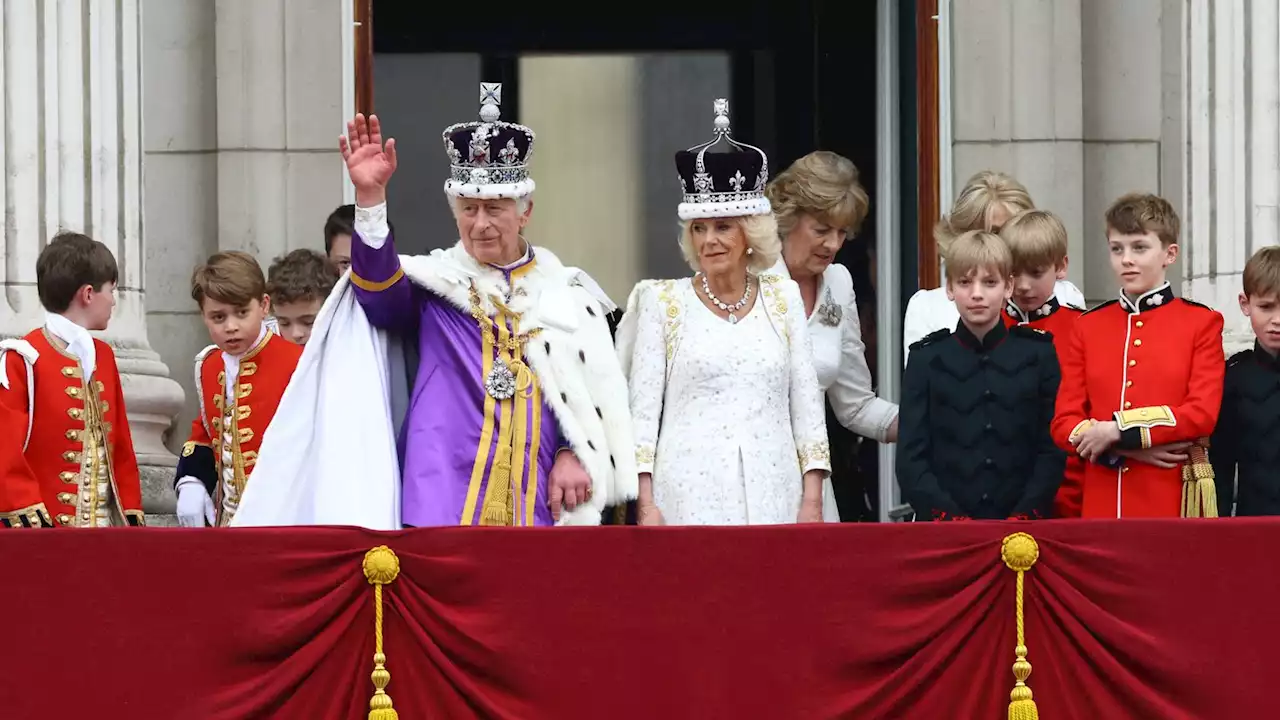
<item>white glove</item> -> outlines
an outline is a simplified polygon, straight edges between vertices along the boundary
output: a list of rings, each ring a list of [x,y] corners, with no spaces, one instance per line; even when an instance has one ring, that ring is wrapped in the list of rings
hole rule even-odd
[[[207,490],[201,481],[194,477],[186,476],[177,482],[177,505],[176,510],[180,526],[197,528],[202,527],[215,525],[216,520],[214,504]]]

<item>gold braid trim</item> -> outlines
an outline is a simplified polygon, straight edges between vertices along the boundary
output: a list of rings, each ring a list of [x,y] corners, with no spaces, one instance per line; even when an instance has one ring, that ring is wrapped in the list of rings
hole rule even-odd
[[[1121,431],[1135,427],[1147,429],[1158,426],[1175,427],[1177,423],[1174,415],[1168,406],[1147,406],[1118,411],[1114,414],[1114,418]]]
[[[370,711],[367,720],[398,720],[398,713],[393,707],[392,700],[385,690],[390,681],[390,675],[385,666],[387,659],[383,651],[383,610],[382,593],[384,585],[388,585],[396,579],[400,570],[398,558],[393,551],[386,546],[379,546],[367,551],[363,561],[363,572],[367,580],[374,588],[375,614],[375,642],[374,669],[371,676],[375,691],[370,701]]]
[[[352,284],[361,289],[370,292],[379,292],[384,291],[396,284],[405,275],[402,266],[395,271],[391,277],[384,281],[376,282],[365,279],[357,275],[352,271],[350,274],[350,280]]]
[[[54,523],[44,503],[41,502],[31,506],[10,512],[0,513],[0,527],[7,528],[20,528],[28,526],[32,528],[53,527]],[[22,522],[25,517],[27,525]]]
[[[1219,516],[1217,504],[1215,476],[1207,455],[1208,438],[1200,438],[1189,450],[1188,461],[1182,465],[1182,518],[1215,518]]]
[[[1031,689],[1025,684],[1033,668],[1027,659],[1028,650],[1025,641],[1024,614],[1024,576],[1037,562],[1039,553],[1038,545],[1031,535],[1019,532],[1005,537],[1002,542],[1001,555],[1004,564],[1016,573],[1016,636],[1015,661],[1012,668],[1016,681],[1010,696],[1011,700],[1008,715],[1009,720],[1038,720],[1038,711]]]
[[[1092,427],[1096,421],[1092,419],[1084,419],[1074,427],[1068,437],[1068,442],[1073,443],[1079,436]]]

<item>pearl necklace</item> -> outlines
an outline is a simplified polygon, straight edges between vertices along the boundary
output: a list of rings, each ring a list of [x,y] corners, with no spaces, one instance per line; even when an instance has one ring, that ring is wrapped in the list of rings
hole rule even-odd
[[[747,276],[744,293],[741,299],[732,305],[727,304],[721,301],[711,290],[709,286],[707,276],[703,272],[701,285],[704,293],[711,302],[720,310],[728,313],[728,320],[731,324],[735,324],[739,321],[736,313],[744,307],[748,302],[750,298],[752,290],[749,273]]]

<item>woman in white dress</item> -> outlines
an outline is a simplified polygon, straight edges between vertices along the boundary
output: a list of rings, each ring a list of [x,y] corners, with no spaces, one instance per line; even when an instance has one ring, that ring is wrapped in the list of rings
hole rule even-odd
[[[986,170],[972,176],[959,194],[949,214],[941,218],[933,231],[939,255],[944,261],[952,240],[968,231],[981,230],[997,233],[1007,221],[1020,212],[1036,208],[1029,193],[1021,183],[1004,173]],[[945,287],[918,290],[909,301],[903,322],[904,366],[912,344],[940,329],[954,330],[960,318],[954,303],[947,298]],[[1062,304],[1084,307],[1084,296],[1074,284],[1065,280],[1058,280],[1055,287],[1055,295]]]
[[[868,196],[859,183],[857,169],[849,159],[832,152],[818,150],[799,159],[771,181],[765,192],[772,206],[782,240],[782,254],[773,271],[796,281],[802,298],[813,349],[817,377],[838,423],[851,432],[881,442],[896,442],[898,405],[877,397],[866,359],[852,277],[846,267],[833,261],[848,237],[859,229],[868,212]],[[840,521],[833,495],[824,490],[824,514],[826,521]],[[867,504],[865,497],[850,497],[841,502]],[[854,478],[838,478],[847,486],[852,486]],[[866,494],[864,488],[854,488],[859,496]]]
[[[628,375],[640,477],[639,524],[731,525],[821,522],[823,515],[822,486],[830,468],[823,407],[798,286],[789,279],[765,272],[778,260],[780,241],[765,191],[768,158],[758,149],[730,138],[726,101],[716,100],[716,139],[675,155],[685,199],[679,206],[681,248],[695,274],[692,278],[640,282],[633,291],[617,334],[620,359]],[[727,144],[727,152],[712,152],[719,143]]]

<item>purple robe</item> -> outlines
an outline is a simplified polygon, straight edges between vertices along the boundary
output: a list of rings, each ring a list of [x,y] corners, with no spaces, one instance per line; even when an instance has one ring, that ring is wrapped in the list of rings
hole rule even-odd
[[[401,275],[388,285],[402,267],[390,236],[381,248],[374,249],[357,237],[352,244],[351,274],[357,300],[373,326],[418,337],[420,360],[400,440],[402,481],[402,523],[407,526],[478,525],[504,425],[511,421],[511,475],[518,492],[513,492],[515,525],[553,525],[548,502],[548,477],[558,449],[567,447],[554,416],[538,389],[531,395],[518,392],[509,402],[491,400],[485,391],[483,346],[478,323],[471,315]],[[505,274],[509,287],[537,263],[532,253],[515,267],[493,269]],[[502,325],[510,331],[510,323],[503,317]]]

